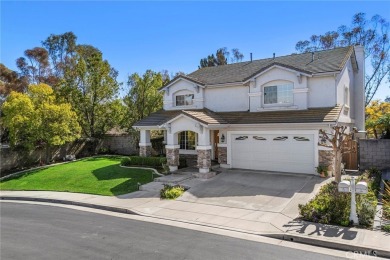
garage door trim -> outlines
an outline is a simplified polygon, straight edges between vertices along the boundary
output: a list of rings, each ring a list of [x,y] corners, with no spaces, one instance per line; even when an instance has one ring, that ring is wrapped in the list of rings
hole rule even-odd
[[[227,164],[231,166],[229,167],[234,167],[234,165],[232,165],[232,135],[266,135],[270,134],[275,135],[281,135],[285,134],[292,135],[300,135],[300,134],[304,135],[306,134],[313,135],[314,140],[313,141],[314,166],[317,166],[319,161],[318,154],[318,130],[276,130],[274,131],[268,130],[266,131],[227,131]],[[313,174],[315,174],[315,170],[313,168]]]

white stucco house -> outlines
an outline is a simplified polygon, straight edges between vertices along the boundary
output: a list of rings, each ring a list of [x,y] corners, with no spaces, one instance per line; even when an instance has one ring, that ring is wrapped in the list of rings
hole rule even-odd
[[[211,160],[217,161],[221,167],[311,174],[315,174],[315,167],[330,160],[329,151],[318,145],[319,129],[328,129],[335,124],[341,124],[364,131],[364,49],[360,46],[351,46],[310,53],[296,54],[237,63],[215,67],[202,68],[187,75],[180,75],[161,88],[164,96],[164,104],[163,109],[136,123],[133,127],[140,131],[140,156],[150,156],[151,145],[150,140],[150,130],[164,130],[168,163],[172,171],[177,170],[179,155],[190,154],[197,155],[199,173],[209,173]]]

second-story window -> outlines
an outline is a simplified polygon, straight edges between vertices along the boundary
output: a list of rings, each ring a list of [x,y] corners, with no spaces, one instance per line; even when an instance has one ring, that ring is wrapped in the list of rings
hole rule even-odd
[[[186,106],[191,105],[193,104],[194,94],[188,94],[184,95],[177,95],[176,98],[176,106]]]
[[[282,104],[280,105],[287,104],[292,104],[293,102],[293,85],[291,84],[283,84],[285,85],[265,86],[264,89],[264,103],[265,105],[270,104]]]

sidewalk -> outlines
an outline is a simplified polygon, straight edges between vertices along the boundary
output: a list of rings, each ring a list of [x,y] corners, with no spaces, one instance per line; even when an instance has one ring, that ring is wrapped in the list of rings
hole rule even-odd
[[[200,225],[271,237],[303,243],[348,251],[358,251],[362,253],[369,254],[390,258],[390,235],[383,232],[352,228],[347,228],[297,221],[286,215],[254,210],[226,207],[173,200],[160,200],[157,192],[145,190],[116,197],[61,192],[39,191],[0,191],[0,200],[19,200],[38,201],[76,205],[89,207],[118,212],[134,214]]]

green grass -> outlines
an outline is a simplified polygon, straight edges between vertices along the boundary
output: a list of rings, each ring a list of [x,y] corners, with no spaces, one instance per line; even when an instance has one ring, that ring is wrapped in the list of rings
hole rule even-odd
[[[76,162],[58,165],[43,169],[32,170],[14,178],[5,180],[0,182],[0,190],[28,190],[72,192],[112,196],[124,194],[138,190],[137,182],[143,184],[153,181],[153,172],[149,170],[124,168],[120,167],[120,162],[123,157],[118,156],[114,157],[96,157],[83,159]]]

